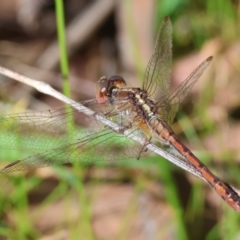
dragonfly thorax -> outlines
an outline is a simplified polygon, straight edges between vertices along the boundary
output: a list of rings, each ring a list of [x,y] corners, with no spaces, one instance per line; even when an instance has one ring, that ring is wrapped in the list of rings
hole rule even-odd
[[[134,88],[126,87],[126,82],[122,77],[118,76],[112,76],[109,78],[103,77],[98,80],[96,87],[96,98],[99,103],[105,103],[107,102],[111,104],[129,104],[132,111],[134,111],[139,118],[143,120],[147,120],[157,113],[157,107],[155,103],[148,97],[147,91],[140,88]]]
[[[156,105],[148,96],[147,92],[145,90],[138,88],[129,88],[128,91],[128,98],[129,102],[132,106],[133,112],[134,110],[137,114],[137,116],[144,120],[148,121],[152,116],[156,114],[157,110],[157,106]]]

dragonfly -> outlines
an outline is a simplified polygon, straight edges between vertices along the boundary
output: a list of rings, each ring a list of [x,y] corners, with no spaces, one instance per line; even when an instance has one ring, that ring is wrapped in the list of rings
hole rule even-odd
[[[33,152],[33,154],[11,163],[1,169],[0,173],[4,174],[16,171],[33,169],[60,164],[85,162],[86,163],[95,163],[103,161],[115,162],[124,159],[138,159],[148,153],[147,146],[153,141],[159,141],[163,147],[174,149],[181,158],[177,161],[184,163],[188,171],[198,176],[206,181],[226,203],[236,211],[240,213],[240,195],[239,190],[224,182],[207,168],[179,139],[170,126],[181,104],[193,86],[211,62],[213,57],[209,57],[198,66],[176,90],[170,91],[172,52],[172,25],[169,17],[165,17],[161,25],[156,42],[154,52],[147,66],[142,87],[128,87],[121,76],[101,77],[96,84],[95,99],[88,100],[81,102],[82,105],[92,110],[94,114],[88,115],[75,109],[73,105],[47,111],[13,114],[0,118],[0,147],[22,149]],[[130,130],[130,132],[145,139],[142,144],[137,144],[129,138],[122,134],[126,130]],[[102,116],[120,126],[118,131],[99,122],[97,116]]]

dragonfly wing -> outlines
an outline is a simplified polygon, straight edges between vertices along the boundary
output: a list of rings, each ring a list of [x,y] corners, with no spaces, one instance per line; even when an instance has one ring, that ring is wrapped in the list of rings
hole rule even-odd
[[[67,107],[44,111],[37,113],[32,112],[17,114],[13,114],[0,119],[0,148],[19,149],[25,149],[23,158],[8,165],[0,171],[0,173],[4,173],[21,170],[31,169],[67,163],[82,162],[86,162],[109,161],[114,162],[121,159],[132,158],[136,158],[141,154],[142,146],[120,134],[116,133],[96,120],[94,116],[88,116],[80,112],[69,106]],[[97,104],[95,100],[82,102],[85,105],[101,114],[114,122],[122,125],[123,127],[128,125],[131,120],[131,114],[124,116],[126,107],[119,104],[117,109],[113,108],[110,104],[102,105]],[[135,130],[137,135],[140,130]],[[25,156],[32,155],[29,157]]]
[[[147,91],[150,97],[157,103],[161,97],[166,96],[169,92],[170,81],[171,75],[172,51],[172,25],[170,20],[167,16],[163,22],[160,28],[156,42],[154,52],[149,62],[145,73],[143,85],[143,89]]]
[[[83,132],[81,139],[78,140],[76,139],[71,142],[69,141],[65,144],[60,145],[56,148],[48,149],[20,160],[11,163],[0,170],[0,173],[7,173],[17,171],[27,170],[32,169],[69,163],[87,163],[108,162],[113,163],[119,160],[130,159],[136,159],[140,153],[142,146],[136,144],[134,141],[116,133],[109,129],[103,129],[100,131],[91,133],[87,131],[85,134]]]
[[[167,99],[160,100],[158,105],[159,109],[159,114],[163,120],[165,120],[170,125],[173,121],[177,111],[178,111],[179,107],[191,89],[195,83],[199,78],[210,63],[213,57],[209,57],[199,65],[187,78],[180,86],[169,95],[168,95]]]
[[[96,120],[92,117],[85,115],[84,112],[80,112],[70,106],[63,106],[58,108],[39,112],[27,112],[7,115],[9,116],[0,117],[0,147],[3,148],[32,150],[33,151],[45,150],[49,148],[53,148],[59,145],[65,144],[68,139],[64,136],[71,133],[73,137],[78,137],[77,130],[92,125],[96,125]],[[99,105],[94,98],[93,100],[84,101],[81,104],[101,113],[104,114],[111,111],[111,106]]]

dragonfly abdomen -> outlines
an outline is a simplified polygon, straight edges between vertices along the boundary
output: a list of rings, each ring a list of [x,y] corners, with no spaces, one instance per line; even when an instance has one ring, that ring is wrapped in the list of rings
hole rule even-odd
[[[212,173],[189,149],[182,143],[178,139],[174,132],[171,129],[165,122],[161,120],[156,117],[151,118],[148,123],[148,124],[154,134],[155,138],[161,141],[165,141],[171,145],[175,149],[188,161],[199,171],[206,180],[216,191],[232,208],[238,212],[240,212],[240,197],[229,185],[225,183],[219,178]]]

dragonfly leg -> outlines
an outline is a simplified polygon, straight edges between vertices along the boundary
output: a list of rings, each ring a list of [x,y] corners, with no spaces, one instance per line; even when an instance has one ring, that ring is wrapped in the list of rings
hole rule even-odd
[[[145,140],[144,144],[143,144],[141,149],[137,157],[137,160],[139,160],[141,156],[142,153],[147,152],[147,150],[146,146],[151,142],[152,138],[153,137],[147,138],[146,136],[143,132],[142,134]]]

